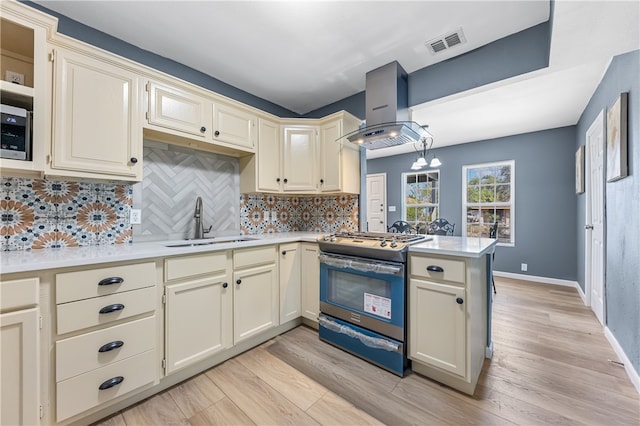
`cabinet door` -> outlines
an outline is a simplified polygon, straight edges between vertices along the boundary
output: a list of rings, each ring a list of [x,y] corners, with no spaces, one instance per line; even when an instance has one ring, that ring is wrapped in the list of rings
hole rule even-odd
[[[341,191],[341,158],[342,144],[336,140],[342,136],[342,120],[334,120],[321,127],[320,150],[320,174],[319,178],[320,188],[322,192],[337,191]]]
[[[280,191],[281,185],[281,149],[279,128],[278,124],[264,119],[258,119],[258,144],[256,156],[258,161],[257,166],[257,185],[259,190],[276,192]]]
[[[277,272],[275,264],[241,270],[234,272],[234,345],[261,332],[278,325],[279,316]]]
[[[212,136],[214,140],[235,147],[237,147],[249,152],[254,152],[255,146],[255,125],[257,118],[248,112],[225,104],[217,104],[214,108],[213,132]]]
[[[1,406],[0,415],[0,425],[34,425],[39,423],[38,382],[39,369],[38,326],[38,308],[33,308],[0,315],[0,387],[2,391],[0,395]]]
[[[229,275],[225,274],[166,286],[166,303],[165,318],[166,336],[165,340],[166,348],[166,373],[169,374],[203,359],[232,346],[232,318],[231,314],[232,304],[232,287],[229,281]]]
[[[139,80],[137,75],[111,62],[107,62],[72,51],[61,49],[56,54],[54,98],[53,149],[52,168],[73,171],[96,173],[102,173],[131,180],[142,180],[142,130],[138,116]]]
[[[149,95],[148,120],[149,124],[181,132],[204,139],[207,133],[211,120],[207,114],[210,109],[211,101],[194,93],[154,82],[149,82],[147,88]]]
[[[280,324],[298,318],[301,314],[301,284],[300,280],[301,274],[301,252],[299,243],[294,243],[290,244],[283,244],[279,246],[280,252],[279,270],[280,288],[279,296],[280,300]]]
[[[309,191],[314,192],[317,188],[316,166],[318,159],[317,142],[317,136],[318,130],[314,127],[307,127],[303,128],[284,128],[283,153],[283,188],[285,192],[299,192]]]
[[[303,243],[301,246],[301,278],[302,310],[302,316],[310,320],[317,322],[319,313],[319,286],[320,266],[318,257],[319,251],[317,244],[311,244]]]
[[[465,287],[412,279],[410,283],[409,306],[409,358],[416,361],[445,370],[463,377],[466,377],[466,314]]]

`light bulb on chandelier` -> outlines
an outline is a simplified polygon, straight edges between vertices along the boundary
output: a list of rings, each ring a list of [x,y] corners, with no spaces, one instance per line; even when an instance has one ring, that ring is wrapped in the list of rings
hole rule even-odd
[[[434,168],[438,167],[442,165],[441,161],[434,155],[430,162],[427,160],[428,156],[433,144],[433,138],[431,137],[429,138],[423,138],[419,141],[422,145],[422,150],[421,154],[415,162],[414,161],[411,167],[411,170],[419,170],[428,165],[430,168]],[[427,145],[427,139],[429,139],[428,146]]]

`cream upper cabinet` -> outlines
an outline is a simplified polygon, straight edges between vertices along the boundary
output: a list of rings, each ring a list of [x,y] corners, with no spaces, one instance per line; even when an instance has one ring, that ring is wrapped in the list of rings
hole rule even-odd
[[[315,192],[318,188],[317,177],[318,145],[317,141],[318,137],[318,128],[314,126],[302,126],[298,127],[284,127],[283,131],[282,156],[282,186],[284,192]]]
[[[276,246],[269,246],[234,250],[233,258],[234,266],[233,282],[234,292],[234,309],[233,314],[234,336],[234,345],[269,329],[275,327],[279,324],[279,289],[276,264]]]
[[[152,130],[151,136],[170,143],[179,141],[171,135],[202,142],[194,147],[234,155],[242,155],[255,151],[256,127],[257,117],[248,110],[235,106],[231,103],[219,101],[196,90],[191,90],[185,86],[171,85],[149,80],[146,86],[148,105],[146,128]]]
[[[319,308],[319,287],[320,265],[318,256],[319,252],[318,244],[312,243],[301,243],[301,313],[303,317],[315,322],[318,322]]]
[[[216,143],[228,146],[234,148],[241,148],[252,153],[255,149],[256,129],[257,116],[243,109],[224,103],[219,103],[214,106],[213,130],[212,136]]]
[[[321,192],[331,192],[360,193],[360,158],[359,147],[353,146],[348,142],[339,140],[340,137],[357,129],[359,122],[356,118],[346,113],[340,113],[320,126],[320,146],[319,187]]]
[[[156,82],[150,80],[145,87],[148,94],[148,110],[147,119],[149,125],[156,126],[174,131],[188,134],[192,137],[196,137],[205,140],[210,128],[211,101],[202,96],[184,89]]]
[[[0,407],[0,425],[34,425],[39,424],[39,347],[39,328],[38,287],[39,283],[37,278],[25,279],[0,282]]]
[[[165,343],[166,373],[170,374],[229,348],[233,345],[232,337],[233,327],[232,321],[233,287],[231,283],[232,264],[230,251],[219,252],[165,259],[165,277],[170,279],[165,286]]]
[[[67,176],[92,177],[138,181],[142,179],[142,129],[139,119],[139,78],[137,74],[104,57],[64,48],[55,48],[54,53],[54,101],[51,173]]]
[[[293,320],[301,316],[301,248],[299,243],[292,243],[288,244],[281,244],[279,247],[279,253],[280,307],[280,325],[288,321]]]
[[[31,139],[29,143],[30,158],[22,159],[0,158],[0,170],[3,176],[28,174],[38,176],[44,171],[46,158],[49,153],[51,134],[51,91],[48,61],[47,34],[55,28],[56,22],[54,18],[18,2],[0,1],[0,25],[2,32],[0,39],[0,96],[3,104],[24,109],[32,113]],[[22,75],[23,84],[15,84],[5,80],[7,70]]]
[[[281,185],[281,169],[280,171],[281,159],[280,129],[277,123],[262,118],[258,120],[258,144],[256,156],[252,157],[251,161],[255,162],[255,157],[259,159],[257,166],[257,190],[262,191],[276,192],[280,191]],[[256,167],[252,163],[251,167]]]

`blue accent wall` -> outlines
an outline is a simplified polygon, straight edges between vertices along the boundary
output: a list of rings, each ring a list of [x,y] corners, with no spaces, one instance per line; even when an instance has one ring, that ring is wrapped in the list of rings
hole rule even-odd
[[[432,150],[443,163],[440,169],[440,216],[455,224],[455,235],[461,235],[464,224],[462,213],[462,166],[508,160],[515,160],[515,247],[498,246],[496,250],[495,269],[500,271],[521,274],[520,263],[528,263],[528,275],[570,280],[576,280],[576,229],[574,225],[576,216],[574,168],[575,144],[575,126],[566,127],[440,148]],[[402,190],[401,173],[408,172],[417,155],[411,153],[367,160],[367,173],[387,173],[387,202],[389,206],[396,206],[396,212],[389,212],[387,218],[389,224],[402,219]]]
[[[33,2],[25,1],[24,4],[44,12],[58,18],[58,32],[155,69],[246,104],[281,117],[300,117],[300,115],[287,109],[237,88],[201,72],[169,59],[139,48],[91,27],[87,26]],[[211,55],[215,54],[215,46],[206,53]]]
[[[584,111],[577,125],[576,143],[573,149],[586,144],[586,132],[601,110],[608,111],[621,92],[628,92],[628,177],[618,181],[605,184],[606,210],[606,255],[605,276],[606,324],[631,362],[636,372],[640,372],[640,178],[637,174],[640,170],[640,49],[614,58]],[[577,199],[576,231],[578,236],[577,255],[577,272],[579,285],[585,291],[585,264],[584,259],[586,198],[583,193]]]

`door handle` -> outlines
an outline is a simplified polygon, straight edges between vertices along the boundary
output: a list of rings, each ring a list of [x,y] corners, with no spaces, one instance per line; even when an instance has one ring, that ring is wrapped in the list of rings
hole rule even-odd
[[[593,225],[585,225],[585,229],[587,230],[594,229]]]

